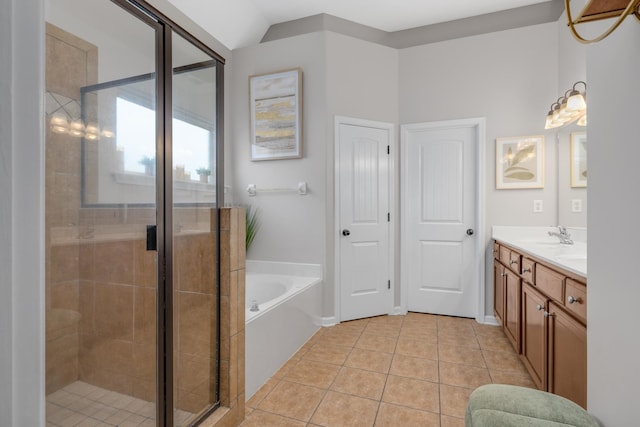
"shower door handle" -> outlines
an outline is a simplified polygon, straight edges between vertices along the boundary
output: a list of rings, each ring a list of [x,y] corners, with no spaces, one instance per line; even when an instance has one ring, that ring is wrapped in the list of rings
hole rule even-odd
[[[149,251],[156,251],[157,249],[157,225],[147,225],[146,230],[146,250]]]

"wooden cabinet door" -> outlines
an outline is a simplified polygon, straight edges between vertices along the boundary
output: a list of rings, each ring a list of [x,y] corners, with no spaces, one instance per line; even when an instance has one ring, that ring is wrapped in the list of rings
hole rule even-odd
[[[549,358],[548,391],[572,400],[586,409],[587,400],[587,340],[586,327],[569,315],[555,303],[550,302],[549,311]]]
[[[496,318],[500,323],[500,324],[504,325],[504,305],[505,307],[504,299],[505,295],[504,291],[505,287],[505,267],[501,264],[498,261],[494,260],[494,313]]]
[[[520,354],[521,298],[521,279],[511,271],[505,268],[505,295],[504,320],[503,324],[505,333],[511,342],[517,353]]]
[[[546,390],[547,386],[547,319],[544,315],[547,308],[548,299],[538,292],[530,285],[523,283],[522,288],[522,335],[521,339],[522,353],[522,359],[532,378],[539,389]]]

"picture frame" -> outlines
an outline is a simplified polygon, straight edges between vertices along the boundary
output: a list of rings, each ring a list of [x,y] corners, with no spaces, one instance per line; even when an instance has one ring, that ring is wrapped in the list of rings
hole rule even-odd
[[[544,135],[535,135],[533,136],[505,137],[496,139],[496,189],[527,189],[544,188]]]
[[[250,76],[249,81],[250,109],[250,161],[293,159],[302,158],[302,72],[301,68],[297,68],[277,72]]]
[[[570,184],[572,188],[582,188],[587,187],[587,136],[586,132],[571,132],[570,149]]]

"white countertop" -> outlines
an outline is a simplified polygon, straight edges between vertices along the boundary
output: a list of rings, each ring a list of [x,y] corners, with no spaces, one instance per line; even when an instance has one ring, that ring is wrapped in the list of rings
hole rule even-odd
[[[557,237],[548,235],[549,231],[558,231],[556,227],[525,227],[503,226],[492,226],[492,238],[536,257],[553,265],[583,277],[587,279],[587,235],[585,229],[575,228],[566,228],[575,244],[572,245],[562,245]]]

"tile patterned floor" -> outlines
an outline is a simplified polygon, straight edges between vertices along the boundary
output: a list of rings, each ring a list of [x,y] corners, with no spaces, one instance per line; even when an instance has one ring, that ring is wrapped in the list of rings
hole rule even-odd
[[[123,394],[107,390],[81,381],[77,381],[47,396],[46,401],[46,413],[47,427],[105,427],[109,426],[130,427],[155,427],[155,404]],[[175,425],[186,425],[186,421],[194,415],[184,411],[175,411]]]
[[[387,426],[440,426],[445,427],[464,426],[464,414],[469,395],[478,386],[490,383],[501,383],[535,387],[529,375],[500,327],[476,324],[475,320],[413,313],[403,316],[384,316],[347,322],[317,332],[247,403],[247,417],[241,427]]]

